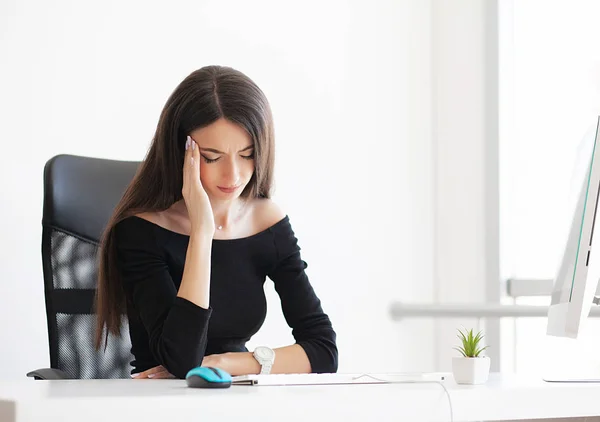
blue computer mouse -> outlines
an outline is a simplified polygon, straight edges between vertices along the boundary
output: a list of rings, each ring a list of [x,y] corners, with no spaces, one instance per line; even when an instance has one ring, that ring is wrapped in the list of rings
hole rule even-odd
[[[196,367],[189,371],[186,376],[186,380],[188,387],[199,388],[227,388],[231,386],[231,375],[222,369],[210,367]]]

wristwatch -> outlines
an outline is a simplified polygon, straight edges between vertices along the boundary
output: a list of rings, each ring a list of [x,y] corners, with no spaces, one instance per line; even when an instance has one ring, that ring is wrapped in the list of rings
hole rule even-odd
[[[271,348],[264,346],[256,347],[253,353],[254,358],[256,359],[261,366],[260,374],[269,374],[272,368],[272,366],[275,360],[275,352]]]

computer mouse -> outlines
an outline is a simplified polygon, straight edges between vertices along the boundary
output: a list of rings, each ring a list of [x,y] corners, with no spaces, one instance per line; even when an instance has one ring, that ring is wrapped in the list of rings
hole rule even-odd
[[[223,370],[218,368],[208,367],[197,367],[190,370],[186,375],[186,380],[188,387],[197,388],[227,388],[231,386],[232,379],[230,374]]]

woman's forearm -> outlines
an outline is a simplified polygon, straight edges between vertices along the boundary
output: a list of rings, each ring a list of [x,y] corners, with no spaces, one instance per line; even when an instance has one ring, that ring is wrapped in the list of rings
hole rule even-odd
[[[201,366],[215,366],[225,370],[233,376],[251,374],[259,374],[261,369],[260,365],[253,356],[252,352],[230,352],[219,355],[215,355],[205,356]],[[297,344],[274,349],[275,353],[275,361],[270,373],[311,373],[311,366],[307,356],[303,348]]]
[[[271,373],[311,373],[311,365],[306,353],[301,345],[295,344],[292,345],[274,349],[275,353],[275,360],[272,368]]]
[[[181,283],[177,296],[181,297],[205,309],[209,309],[210,285],[211,263],[212,241],[212,237],[200,232],[191,233],[186,255],[186,259]]]

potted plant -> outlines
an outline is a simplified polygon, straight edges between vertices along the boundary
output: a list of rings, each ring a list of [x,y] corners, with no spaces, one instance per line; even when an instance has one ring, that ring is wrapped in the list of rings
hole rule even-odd
[[[473,333],[473,329],[465,331],[458,329],[458,338],[461,340],[462,346],[453,348],[460,352],[462,356],[458,357],[453,357],[452,364],[452,369],[455,381],[459,384],[482,384],[486,382],[488,378],[490,366],[490,361],[489,357],[480,355],[488,346],[481,347],[480,343],[484,336],[481,331],[476,334]]]

